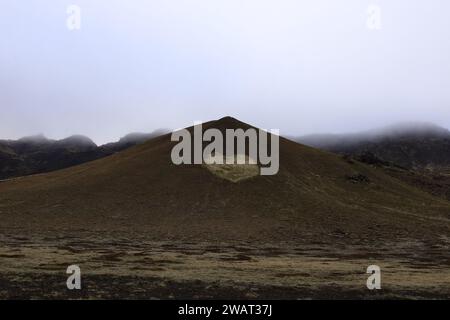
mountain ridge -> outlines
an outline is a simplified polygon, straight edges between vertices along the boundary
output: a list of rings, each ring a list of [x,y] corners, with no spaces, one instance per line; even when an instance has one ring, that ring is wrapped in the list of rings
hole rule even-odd
[[[342,238],[349,242],[366,243],[412,237],[434,239],[450,232],[450,203],[401,182],[368,165],[344,159],[338,155],[318,150],[280,137],[280,171],[275,176],[258,176],[233,183],[213,174],[202,165],[174,165],[169,158],[175,142],[170,141],[170,134],[165,134],[110,156],[69,168],[40,175],[26,177],[0,183],[1,218],[4,226],[34,230],[70,229],[101,230],[132,232],[144,232],[155,238],[193,239],[203,241],[232,239],[266,241],[313,241],[332,242]],[[205,122],[204,129],[247,128],[251,125],[227,119]]]
[[[379,129],[368,130],[359,133],[341,134],[321,134],[309,135],[292,139],[300,143],[328,151],[356,157],[366,156],[371,154],[380,159],[408,169],[419,169],[447,167],[450,166],[450,131],[442,127],[433,124],[421,122],[404,123],[396,124]]]
[[[81,135],[73,135],[59,140],[49,139],[42,134],[24,137],[17,140],[0,140],[0,180],[33,174],[48,172],[68,167],[108,156],[117,152],[138,144],[164,133],[168,129],[159,129],[149,133],[137,133],[126,135],[116,142],[106,144],[98,146],[88,137]]]

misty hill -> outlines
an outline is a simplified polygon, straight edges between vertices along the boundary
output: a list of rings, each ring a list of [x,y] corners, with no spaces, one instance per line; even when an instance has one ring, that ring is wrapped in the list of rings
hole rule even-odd
[[[382,170],[354,161],[348,161],[341,156],[302,145],[280,137],[280,169],[277,175],[267,176],[258,175],[235,182],[225,179],[205,165],[173,165],[170,153],[175,144],[168,133],[107,157],[62,170],[0,182],[1,228],[18,228],[43,231],[60,230],[86,230],[98,232],[128,232],[134,235],[140,232],[156,239],[224,240],[287,241],[317,243],[339,241],[371,244],[390,240],[409,239],[435,239],[450,232],[450,202],[432,196],[387,175]],[[227,129],[246,129],[250,126],[235,119],[229,117],[205,123],[203,129],[216,128],[223,132]]]
[[[358,133],[348,134],[321,134],[305,136],[294,139],[296,141],[314,147],[329,151],[353,156],[360,160],[374,161],[377,157],[380,161],[388,162],[405,168],[416,169],[450,167],[450,132],[446,129],[440,127],[433,124],[425,123],[404,123],[394,125],[380,129]]]
[[[113,143],[109,143],[102,146],[102,150],[108,151],[112,150],[113,152],[117,152],[138,144],[144,143],[146,141],[155,137],[168,133],[171,130],[167,129],[159,129],[149,133],[141,133],[137,132],[128,134],[125,136],[119,139],[119,141]]]
[[[104,145],[98,147],[90,138],[80,135],[74,135],[64,139],[58,140],[47,139],[43,134],[39,135],[26,137],[16,140],[0,140],[0,179],[4,179],[21,176],[52,171],[68,167],[108,156],[162,134],[168,131],[160,129],[150,133],[136,133],[130,134],[122,138],[117,142]]]

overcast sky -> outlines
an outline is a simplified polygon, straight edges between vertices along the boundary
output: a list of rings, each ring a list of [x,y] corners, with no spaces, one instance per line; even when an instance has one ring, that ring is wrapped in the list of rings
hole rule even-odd
[[[60,138],[73,134],[86,134],[99,143],[115,140],[130,131],[148,132],[161,127],[176,128],[187,126],[198,120],[208,120],[230,115],[263,128],[280,128],[281,134],[296,135],[319,132],[347,132],[381,126],[399,121],[431,121],[450,129],[450,0],[382,0],[376,1],[354,0],[134,0],[26,0],[2,0],[0,14],[0,138],[16,138],[26,135],[42,133],[51,138]],[[75,4],[81,8],[81,30],[71,30],[67,27],[67,6]],[[368,9],[373,3],[381,9],[381,16]]]

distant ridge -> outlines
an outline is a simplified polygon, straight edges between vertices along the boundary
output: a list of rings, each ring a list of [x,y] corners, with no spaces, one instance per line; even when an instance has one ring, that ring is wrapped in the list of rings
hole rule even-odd
[[[52,141],[52,140],[47,139],[43,134],[36,134],[38,135],[26,136],[21,138],[17,140],[18,142],[27,143],[48,143]],[[10,140],[8,141],[12,141],[14,140]]]
[[[150,133],[135,133],[127,135],[116,142],[98,146],[88,137],[81,135],[75,135],[59,140],[48,139],[42,134],[24,137],[17,140],[0,140],[0,180],[15,177],[23,176],[32,174],[48,172],[69,167],[75,165],[105,157],[130,147],[144,142],[147,140],[168,132],[168,129],[160,129]]]
[[[378,129],[349,134],[317,134],[294,138],[295,141],[314,147],[325,150],[358,157],[371,154],[384,161],[390,162],[401,167],[418,169],[433,168],[450,167],[450,131],[434,124],[423,122],[410,122],[406,123],[401,123]]]

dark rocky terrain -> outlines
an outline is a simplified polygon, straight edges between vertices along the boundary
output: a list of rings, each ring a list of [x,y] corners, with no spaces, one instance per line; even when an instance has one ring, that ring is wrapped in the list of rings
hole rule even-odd
[[[132,133],[122,138],[116,142],[98,146],[90,139],[80,135],[76,135],[60,140],[51,140],[42,135],[26,137],[18,140],[0,140],[0,180],[15,177],[47,172],[65,168],[83,163],[108,156],[143,142],[166,132],[168,130],[158,130],[151,133]]]
[[[294,138],[294,140],[314,147],[340,154],[349,161],[359,161],[378,169],[391,176],[433,195],[450,200],[450,132],[446,129],[427,123],[408,123],[395,125],[381,129],[352,134],[335,135],[331,134],[320,134]]]
[[[292,140],[320,149],[356,157],[366,157],[374,156],[380,160],[408,169],[423,169],[432,170],[450,167],[450,131],[432,124],[424,123],[407,123],[393,125],[385,128],[352,134],[322,134],[312,135],[295,138]]]

